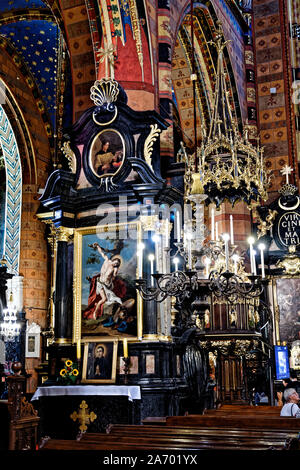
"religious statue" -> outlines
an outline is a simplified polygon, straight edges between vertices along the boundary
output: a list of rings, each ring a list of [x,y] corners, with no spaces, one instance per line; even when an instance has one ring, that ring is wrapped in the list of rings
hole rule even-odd
[[[235,307],[231,307],[229,314],[229,318],[230,326],[232,327],[236,327],[237,325],[237,315]]]
[[[209,329],[210,327],[210,310],[208,309],[206,309],[204,315],[204,327],[205,329]]]

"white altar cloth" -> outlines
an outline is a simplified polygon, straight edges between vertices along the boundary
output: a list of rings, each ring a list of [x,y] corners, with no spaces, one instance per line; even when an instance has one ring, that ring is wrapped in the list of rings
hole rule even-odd
[[[109,385],[105,386],[95,385],[87,385],[81,386],[73,385],[71,386],[51,386],[39,387],[36,391],[31,399],[31,401],[37,400],[41,397],[50,396],[69,396],[73,395],[81,396],[88,395],[93,396],[97,395],[116,396],[128,396],[129,401],[133,401],[135,399],[141,399],[141,394],[139,386],[122,386]]]

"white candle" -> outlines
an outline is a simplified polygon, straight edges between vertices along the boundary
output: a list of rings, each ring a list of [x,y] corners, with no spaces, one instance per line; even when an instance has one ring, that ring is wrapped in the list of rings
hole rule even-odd
[[[216,222],[216,241],[219,241],[218,230],[218,222]]]
[[[169,221],[167,218],[165,222],[166,223],[165,234],[165,247],[168,248],[169,246]]]
[[[212,207],[211,216],[211,240],[214,240],[215,236],[215,229],[214,231],[215,227],[215,213],[213,208]]]
[[[139,278],[142,278],[143,276],[143,252],[145,245],[142,243],[139,244],[138,253],[138,266]]]
[[[230,270],[229,269],[229,245],[228,247],[230,237],[229,234],[225,233],[224,235],[223,233],[223,239],[225,243],[225,257],[226,271]]]
[[[230,232],[231,244],[234,245],[234,238],[233,223],[233,217],[234,216],[230,215]]]
[[[127,338],[124,338],[123,341],[123,357],[126,358],[128,357],[128,347]]]
[[[175,271],[178,271],[179,263],[179,258],[175,257],[173,261],[175,267]]]
[[[152,237],[152,239],[155,244],[155,250],[156,266],[156,270],[159,271],[160,269],[160,265],[161,257],[159,256],[160,240],[160,235],[156,234]]]
[[[209,267],[211,263],[211,260],[208,258],[205,259],[206,269],[206,275],[208,279],[209,276]]]
[[[258,247],[260,251],[261,257],[261,272],[262,278],[265,278],[265,272],[264,259],[264,255],[265,245],[261,243]]]
[[[257,275],[256,266],[256,258],[255,260],[256,251],[254,250],[252,250],[253,260],[253,271],[254,275]]]
[[[152,275],[153,273],[154,275],[154,260],[155,258],[153,254],[150,254],[148,258],[150,262],[150,275],[151,283],[151,287],[154,287],[154,279]]]
[[[181,240],[181,225],[180,214],[179,210],[177,210],[176,215],[176,220],[177,224],[176,222],[177,234],[177,239],[179,243]]]
[[[253,247],[254,239],[253,237],[249,237],[248,240],[248,242],[250,246],[250,256],[251,270],[252,275],[254,272],[254,264],[256,263],[253,263]]]
[[[191,239],[189,239],[188,242],[188,260],[189,268],[191,271],[192,267],[192,250]]]

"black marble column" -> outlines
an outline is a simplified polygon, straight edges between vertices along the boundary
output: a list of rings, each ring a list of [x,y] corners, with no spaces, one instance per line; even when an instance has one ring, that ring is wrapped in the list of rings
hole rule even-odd
[[[153,335],[157,334],[157,305],[155,301],[146,301],[148,302],[144,302],[144,312],[143,331],[143,335]]]
[[[143,336],[148,335],[157,335],[157,303],[154,301],[143,301]],[[150,262],[148,258],[150,253],[155,254],[155,246],[149,234],[149,239],[144,240],[145,248],[143,251],[143,277],[147,279],[147,289],[151,288],[151,283]],[[157,284],[154,280],[154,286]],[[156,260],[155,263],[156,266]]]
[[[70,296],[72,296],[72,290],[69,285],[68,279],[69,279],[68,271],[69,267],[68,258],[68,241],[71,233],[66,231],[62,228],[58,236],[56,258],[56,268],[55,291],[54,299],[55,315],[55,322],[54,326],[55,342],[58,343],[67,343],[71,342],[73,313],[71,307]]]

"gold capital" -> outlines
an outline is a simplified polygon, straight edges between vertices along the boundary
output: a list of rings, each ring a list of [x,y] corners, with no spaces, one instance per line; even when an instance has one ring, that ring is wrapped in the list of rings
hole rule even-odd
[[[58,241],[67,242],[72,238],[74,233],[74,228],[60,227],[57,229],[57,239]]]

